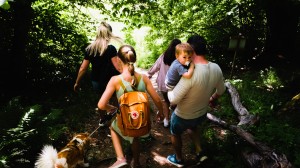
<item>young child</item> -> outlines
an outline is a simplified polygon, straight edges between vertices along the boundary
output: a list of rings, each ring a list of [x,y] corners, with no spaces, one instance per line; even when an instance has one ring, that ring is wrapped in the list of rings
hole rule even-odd
[[[166,77],[165,81],[166,87],[169,91],[173,89],[179,81],[181,77],[183,77],[189,79],[191,78],[194,70],[195,65],[191,61],[193,60],[191,60],[193,53],[193,48],[187,43],[181,43],[176,46],[175,57],[176,55],[176,60],[173,61],[166,75]]]

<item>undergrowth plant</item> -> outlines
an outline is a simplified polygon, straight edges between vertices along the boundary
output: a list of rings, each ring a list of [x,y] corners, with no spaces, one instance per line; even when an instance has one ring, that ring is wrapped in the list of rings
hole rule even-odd
[[[238,79],[228,80],[236,89],[239,95],[241,103],[249,112],[251,114],[259,116],[259,122],[252,126],[242,126],[242,128],[252,134],[256,140],[266,144],[271,148],[275,150],[279,153],[285,154],[290,162],[296,167],[300,167],[299,162],[300,158],[299,151],[294,149],[300,149],[300,133],[299,128],[295,124],[291,124],[289,120],[285,120],[285,118],[278,115],[278,111],[287,100],[289,95],[285,95],[279,90],[285,87],[284,86],[274,71],[270,68],[263,71],[244,73]],[[206,138],[212,146],[210,147],[221,152],[223,154],[214,153],[219,162],[234,165],[228,158],[227,154],[232,155],[221,151],[225,150],[234,150],[233,146],[239,142],[247,142],[233,132],[227,131],[221,135],[221,130],[217,131],[213,127],[206,130]],[[233,125],[237,125],[238,121],[238,113],[233,108],[231,101],[231,97],[228,92],[227,92],[218,99],[220,107],[216,110],[214,114],[229,124]],[[246,150],[248,148],[244,143],[238,148]],[[215,146],[216,144],[220,145]]]
[[[10,128],[1,130],[0,135],[2,139],[0,143],[0,167],[34,167],[34,163],[39,152],[41,152],[42,146],[47,144],[51,144],[59,148],[65,145],[66,138],[70,132],[82,131],[83,126],[85,119],[91,116],[91,112],[96,108],[90,104],[94,104],[97,101],[95,96],[88,90],[87,92],[74,95],[62,96],[58,99],[55,100],[47,99],[39,104],[29,105],[31,104],[22,103],[22,98],[20,97],[11,99],[13,100],[8,103],[9,104],[1,109],[6,112],[5,114],[1,113],[4,117],[13,118],[18,121],[13,121],[14,125]]]

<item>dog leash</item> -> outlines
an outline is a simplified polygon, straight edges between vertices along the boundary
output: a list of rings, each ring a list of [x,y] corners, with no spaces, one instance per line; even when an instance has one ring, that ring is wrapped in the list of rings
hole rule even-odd
[[[100,118],[98,127],[88,136],[90,137],[101,127],[105,125],[105,123],[113,118],[116,114],[118,110],[118,108],[112,110],[115,110],[112,112],[107,113],[107,114],[104,118]]]
[[[89,136],[90,137],[101,127],[100,123],[98,126]]]

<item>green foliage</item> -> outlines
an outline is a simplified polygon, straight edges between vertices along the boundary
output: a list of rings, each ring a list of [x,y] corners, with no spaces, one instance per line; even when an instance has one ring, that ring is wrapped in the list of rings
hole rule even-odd
[[[99,21],[89,15],[88,10],[80,5],[65,1],[55,0],[57,1],[36,1],[32,5],[34,12],[33,26],[29,33],[30,40],[28,46],[28,53],[30,53],[27,57],[27,62],[28,66],[26,80],[32,88],[37,88],[47,91],[47,88],[51,87],[49,81],[52,83],[60,83],[71,82],[77,73],[77,71],[83,58],[85,48],[89,42],[90,38],[94,38],[94,30]]]
[[[266,70],[267,72],[262,73],[261,71],[257,72],[242,73],[238,79],[228,81],[237,89],[242,105],[252,114],[258,115],[260,118],[259,124],[251,127],[242,127],[249,132],[259,141],[274,149],[279,153],[285,154],[290,162],[297,168],[299,165],[299,152],[292,149],[298,149],[299,147],[300,133],[297,124],[292,124],[287,118],[278,116],[277,112],[288,99],[291,95],[285,92],[280,91],[283,87],[277,77],[276,73],[271,70]],[[219,100],[220,107],[215,115],[230,124],[235,125],[238,123],[237,113],[233,108],[229,94],[224,94]],[[232,146],[234,142],[241,142],[242,140],[240,137],[231,133],[227,134],[220,141],[220,133],[215,131],[217,130],[213,128],[207,131],[205,135],[209,142],[215,145],[217,144],[221,144],[218,149],[222,153],[223,150],[228,151],[231,149],[226,150],[226,148]],[[224,156],[216,156],[221,163],[226,161],[230,165],[227,160],[229,156],[228,157],[225,153]],[[239,146],[240,150],[246,150],[245,146]],[[233,141],[231,136],[235,136]],[[218,138],[214,137],[219,134]]]
[[[10,3],[9,5],[8,0],[3,1],[5,2],[1,1],[0,7],[4,9],[5,10],[9,10],[10,8]]]
[[[26,98],[21,97],[13,98],[9,103],[9,104],[3,107],[3,111],[14,116],[10,122],[17,120],[15,126],[8,129],[1,130],[0,135],[3,139],[0,143],[0,163],[5,167],[32,167],[37,155],[40,151],[43,145],[48,144],[58,144],[65,143],[67,135],[71,132],[85,132],[83,124],[85,124],[85,120],[90,117],[93,117],[96,102],[98,98],[91,90],[87,89],[85,92],[74,95],[69,93],[67,97],[62,94],[56,95],[56,98],[52,100],[51,97],[39,104],[32,105],[25,103]],[[60,144],[55,146],[61,146]]]
[[[127,30],[125,33],[125,40],[124,40],[126,44],[129,44],[133,46],[136,46],[136,42],[133,37],[132,35],[133,31],[134,30],[130,29],[132,30],[128,29]]]
[[[233,51],[227,51],[229,38],[241,34],[247,39],[245,51],[238,52],[235,69],[241,67],[246,68],[251,67],[251,61],[259,56],[263,50],[267,32],[265,12],[260,5],[265,3],[252,0],[239,1],[233,0],[218,0],[214,1],[200,0],[183,1],[155,0],[143,1],[133,0],[119,1],[115,0],[111,1],[47,0],[34,0],[25,2],[30,3],[33,10],[30,30],[28,34],[29,40],[26,50],[25,62],[26,66],[26,83],[22,84],[30,95],[30,101],[35,102],[23,104],[20,97],[12,99],[8,104],[1,108],[0,118],[5,120],[0,121],[2,142],[0,142],[0,167],[33,167],[32,162],[35,156],[28,156],[27,153],[36,154],[43,144],[33,144],[37,138],[43,143],[57,143],[68,131],[84,131],[81,125],[86,118],[93,117],[95,105],[98,98],[89,91],[73,95],[72,86],[86,46],[94,38],[95,28],[101,19],[112,19],[126,24],[125,35],[125,42],[136,47],[138,58],[137,66],[145,68],[149,68],[164,51],[171,40],[177,38],[185,41],[192,34],[197,33],[205,37],[208,42],[210,60],[218,62],[223,69],[231,67]],[[266,142],[286,154],[296,167],[300,167],[300,154],[298,150],[300,142],[298,127],[287,122],[284,118],[276,118],[276,112],[290,95],[282,94],[281,90],[284,85],[276,73],[275,69],[270,68],[254,73],[242,74],[240,79],[230,80],[237,89],[243,104],[251,114],[259,115],[261,119],[260,125],[248,129],[260,140]],[[228,131],[223,137],[215,136],[221,133],[212,127],[209,127],[204,134],[210,148],[217,152],[214,158],[218,167],[240,167],[241,163],[235,163],[237,148],[234,144],[240,139]],[[10,8],[6,10],[1,10],[0,21],[5,25],[2,34],[1,50],[9,52],[15,48],[11,42],[14,38],[13,15],[14,9]],[[237,124],[237,115],[232,106],[229,94],[225,94],[219,100],[221,106],[216,115],[231,124]],[[148,29],[139,34],[134,31],[144,28]],[[96,18],[95,13],[105,15],[101,18]],[[15,1],[17,5],[26,1]],[[82,86],[89,86],[86,81]],[[40,92],[35,96],[34,91]]]
[[[248,73],[243,74],[243,79],[227,80],[230,82],[234,85],[238,92],[243,105],[245,106],[245,108],[253,114],[269,116],[272,115],[272,111],[278,109],[282,105],[285,100],[282,100],[282,96],[278,94],[281,92],[277,89],[283,88],[278,77],[275,82],[274,79],[276,75],[274,71],[270,72],[269,70],[268,75],[259,75],[263,73],[262,72],[261,70],[260,72],[256,72]],[[275,83],[268,83],[269,88],[265,86],[267,86],[265,82],[266,81],[270,81],[270,80]],[[270,90],[269,87],[274,87],[274,89]],[[275,86],[280,86],[281,87],[277,87]],[[277,90],[277,92],[274,91]]]
[[[5,112],[11,114],[15,117],[12,121],[20,119],[16,127],[12,127],[6,130],[4,129],[0,132],[3,139],[0,143],[0,149],[1,163],[6,167],[32,167],[32,161],[36,159],[36,153],[39,152],[43,145],[48,143],[52,143],[60,139],[65,136],[66,132],[70,132],[66,118],[69,118],[70,113],[66,113],[64,109],[54,108],[47,108],[48,104],[39,104],[27,106],[20,102],[21,98],[14,98],[9,105],[3,108]],[[14,107],[18,106],[21,112],[16,112]],[[54,107],[55,103],[49,101],[46,103],[50,103],[50,106]],[[78,127],[78,120],[73,122],[76,122]],[[81,120],[83,118],[81,115]]]
[[[272,144],[273,147],[279,151],[283,152],[284,153],[289,153],[288,149],[296,149],[300,147],[299,144],[300,132],[298,128],[293,128],[293,126],[285,122],[278,119],[273,119],[271,118],[260,125],[257,129],[257,139],[268,144]],[[273,142],[276,141],[276,143]]]
[[[30,152],[34,147],[33,143],[32,145],[27,145],[31,143],[32,143],[33,138],[36,134],[37,133],[36,128],[31,127],[31,125],[35,124],[33,121],[37,122],[37,114],[38,116],[40,110],[40,106],[36,105],[30,108],[26,108],[23,110],[26,110],[17,127],[8,129],[8,130],[1,132],[1,137],[2,135],[3,139],[0,143],[0,147],[1,155],[6,156],[2,162],[4,162],[8,165],[14,166],[18,167],[17,164],[25,165],[29,163],[29,159],[26,155],[26,153]],[[13,110],[9,112],[13,113]]]
[[[238,167],[243,164],[240,162],[241,158],[239,155],[240,151],[238,144],[239,144],[237,137],[231,132],[218,127],[216,125],[208,124],[204,130],[203,133],[203,140],[201,140],[201,143],[204,149],[204,150],[208,151],[208,157],[213,160],[213,167],[224,167],[229,168]]]
[[[240,34],[246,37],[246,49],[242,57],[240,54],[236,61],[239,67],[244,67],[246,63],[248,66],[250,61],[261,52],[266,35],[266,21],[264,12],[259,3],[253,0],[239,1],[232,0],[230,1],[225,0],[209,1],[202,0],[182,1],[167,1],[163,0],[153,1],[144,1],[142,2],[134,0],[130,1],[117,1],[113,2],[111,16],[117,20],[123,22],[130,27],[134,27],[139,28],[141,25],[151,27],[151,31],[146,35],[151,39],[149,42],[154,43],[158,40],[166,41],[170,41],[175,38],[186,39],[192,34],[196,33],[205,37],[208,42],[209,53],[215,61],[219,62],[223,67],[229,67],[233,53],[227,51],[227,49],[230,37],[239,35]],[[156,50],[152,46],[148,45],[148,50]],[[153,57],[150,52],[149,58]]]
[[[268,68],[264,69],[266,70],[261,70],[260,73],[260,77],[261,77],[257,82],[257,84],[262,86],[266,88],[271,91],[275,89],[278,89],[283,87],[283,83],[280,79],[276,73],[275,69],[272,67]]]
[[[4,106],[0,108],[1,113],[0,114],[0,118],[3,119],[5,119],[0,122],[0,128],[5,129],[9,128],[16,127],[20,118],[20,117],[23,113],[23,110],[21,97],[14,97]]]
[[[258,140],[267,144],[278,152],[283,153],[287,156],[288,160],[292,162],[294,167],[298,167],[300,166],[299,162],[300,158],[299,151],[297,150],[292,150],[295,149],[299,149],[300,147],[299,143],[300,141],[300,133],[299,128],[296,127],[283,120],[280,118],[268,118],[270,119],[265,119],[264,122],[261,122],[259,127],[255,127],[252,129],[255,129],[256,135],[257,140]]]

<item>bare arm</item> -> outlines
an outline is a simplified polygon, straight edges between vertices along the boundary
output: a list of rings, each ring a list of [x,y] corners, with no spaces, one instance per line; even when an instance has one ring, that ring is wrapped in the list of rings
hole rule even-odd
[[[190,79],[192,77],[194,70],[195,65],[194,64],[192,61],[190,64],[190,66],[187,72],[185,72],[182,76],[185,78]]]
[[[160,97],[152,85],[151,81],[144,75],[143,74],[143,79],[145,83],[146,87],[146,89],[148,93],[153,100],[154,104],[155,104],[159,111],[159,112],[156,117],[157,120],[162,121],[164,117],[163,112],[163,107]]]
[[[163,60],[163,55],[161,55],[152,66],[148,71],[147,73],[149,78],[151,78],[154,74],[160,70],[160,66]]]
[[[191,87],[191,80],[189,80],[185,78],[181,78],[179,82],[177,84],[173,90],[168,92],[168,97],[171,104],[178,104],[184,97],[190,89]]]
[[[78,72],[77,78],[75,83],[74,86],[74,91],[77,92],[79,88],[80,84],[80,82],[82,78],[86,72],[89,66],[90,62],[91,61],[87,60],[84,59],[82,63]]]
[[[106,110],[109,111],[113,109],[118,108],[114,106],[109,104],[109,101],[112,96],[114,93],[116,89],[116,85],[118,81],[118,78],[115,76],[111,78],[107,85],[105,90],[100,99],[98,103],[98,108],[102,110]]]
[[[226,88],[224,81],[222,74],[216,86],[216,90],[215,91],[210,98],[210,100],[218,99],[221,95],[225,92]]]
[[[216,100],[225,92],[226,88],[224,81],[224,78],[221,70],[219,66],[218,68],[219,74],[219,79],[216,85],[215,91],[211,96],[209,100],[210,106],[213,107],[214,107],[215,103],[214,104],[215,100]]]
[[[117,71],[119,71],[121,74],[122,70],[120,63],[118,62],[118,58],[119,57],[115,56],[111,58],[111,60],[113,64],[113,65]]]

